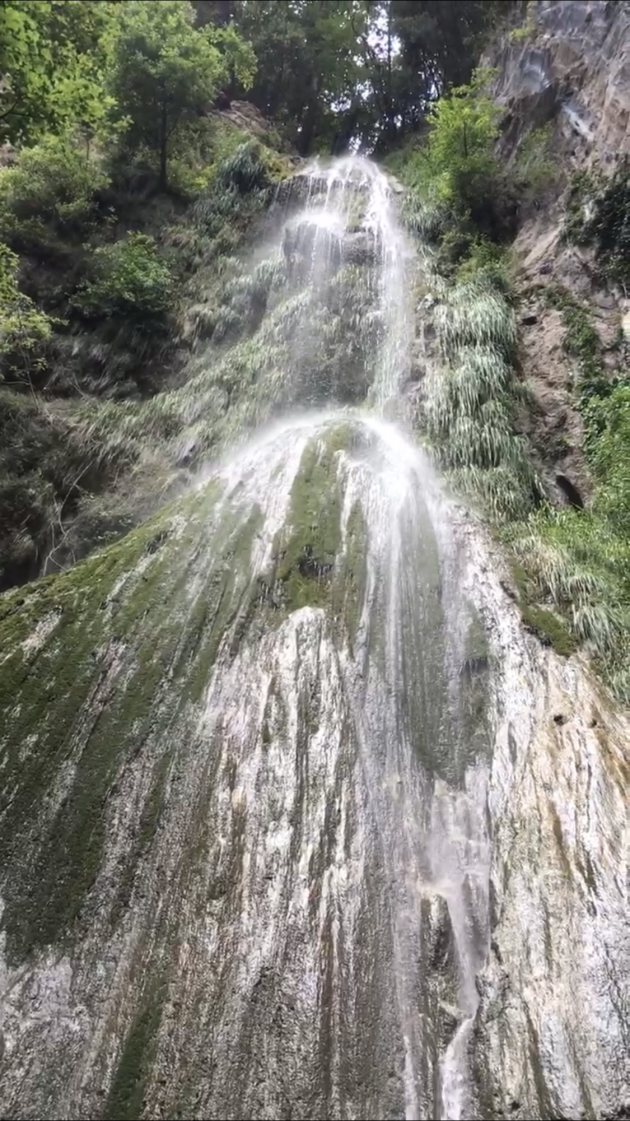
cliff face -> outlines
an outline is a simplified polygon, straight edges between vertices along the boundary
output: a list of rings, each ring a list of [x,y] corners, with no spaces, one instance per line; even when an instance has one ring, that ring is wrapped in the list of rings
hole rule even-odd
[[[575,359],[571,357],[563,308],[570,302],[583,306],[598,335],[602,369],[611,376],[622,371],[628,357],[619,342],[622,324],[630,306],[622,287],[608,284],[592,248],[566,237],[570,207],[579,210],[572,186],[581,171],[607,177],[616,173],[630,150],[630,8],[624,3],[583,0],[543,0],[528,5],[525,24],[504,35],[485,60],[496,70],[494,93],[504,112],[501,154],[510,163],[533,135],[534,157],[542,162],[537,194],[522,202],[519,231],[513,249],[517,288],[521,301],[521,356],[523,373],[534,394],[534,408],[522,417],[522,425],[536,449],[549,491],[559,502],[586,503],[591,486],[582,448],[582,426],[575,395]]]
[[[630,10],[625,2],[601,0],[541,0],[528,6],[527,22],[522,35],[517,28],[496,49],[492,61],[498,70],[496,90],[497,98],[507,109],[513,122],[531,127],[553,121],[559,132],[570,144],[573,158],[585,160],[598,158],[608,165],[630,148]]]
[[[629,1107],[627,984],[625,966],[613,980],[614,965],[628,960],[627,728],[579,667],[537,654],[534,665],[522,651],[511,664],[510,686],[500,706],[506,716],[495,747],[490,799],[494,856],[491,871],[492,933],[488,962],[478,976],[480,1003],[474,1041],[479,1085],[485,1087],[480,1117],[625,1118]],[[603,377],[624,376],[628,348],[620,340],[628,304],[622,286],[609,282],[592,246],[573,243],[566,235],[575,173],[586,170],[606,181],[619,170],[630,148],[630,10],[626,3],[556,2],[530,4],[526,25],[508,34],[487,60],[496,68],[495,93],[505,111],[502,153],[511,161],[532,130],[545,127],[544,141],[557,171],[524,208],[513,251],[520,311],[520,357],[523,378],[535,394],[534,404],[520,419],[537,452],[549,491],[559,500],[587,504],[591,484],[584,454],[576,388],[575,340],[571,338],[566,312],[569,307],[594,327]],[[511,718],[521,688],[523,718]]]
[[[412,307],[416,261],[401,233],[387,182],[373,163],[341,161],[255,195],[244,191],[242,154],[230,173],[238,208],[225,223],[213,195],[170,235],[193,259],[181,332],[183,373],[151,396],[99,402],[88,431],[130,454],[136,480],[182,470],[183,496],[122,539],[62,573],[1,597],[0,622],[0,1115],[4,1117],[423,1117],[616,1121],[628,1116],[628,722],[580,655],[562,656],[525,627],[502,556],[475,516],[445,500],[419,448],[384,413],[415,364]],[[522,375],[536,399],[520,416],[557,501],[588,502],[589,486],[565,312],[577,309],[594,323],[604,372],[622,369],[623,292],[607,282],[594,249],[565,238],[572,172],[593,165],[614,173],[628,26],[627,5],[543,3],[531,7],[531,21],[496,48],[497,96],[506,109],[502,151],[507,161],[544,125],[549,175],[522,205],[514,252]],[[429,297],[423,298],[423,356],[430,341]],[[275,199],[261,239],[252,237],[270,199]],[[233,124],[248,129],[246,108],[232,106]],[[460,306],[460,342],[472,343]],[[441,323],[455,319],[445,292]],[[301,415],[269,430],[270,417]]]

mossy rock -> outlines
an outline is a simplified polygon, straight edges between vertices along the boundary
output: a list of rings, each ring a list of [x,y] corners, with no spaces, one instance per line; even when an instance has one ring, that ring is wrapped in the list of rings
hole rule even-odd
[[[349,427],[344,425],[337,428],[324,440],[313,440],[306,448],[291,491],[290,506],[285,529],[278,536],[275,549],[276,559],[274,578],[281,583],[283,603],[292,610],[307,605],[320,606],[329,602],[333,576],[342,538],[341,521],[342,498],[337,477],[336,455],[349,439]]]
[[[120,541],[61,575],[45,579],[5,597],[0,606],[0,749],[4,785],[0,797],[0,842],[4,856],[1,878],[8,952],[11,960],[21,960],[35,949],[71,936],[85,901],[99,873],[106,830],[108,800],[122,769],[143,752],[149,777],[138,828],[111,912],[113,923],[129,901],[135,873],[158,827],[169,766],[170,740],[161,734],[165,726],[185,723],[190,706],[201,700],[221,642],[237,642],[246,634],[258,604],[252,590],[251,554],[261,515],[257,507],[236,510],[215,502],[221,489],[213,482],[184,503],[166,510]]]
[[[567,623],[555,612],[535,602],[535,587],[526,570],[519,562],[512,558],[510,562],[510,568],[516,592],[516,599],[525,627],[538,637],[543,644],[552,647],[560,656],[567,657],[576,651],[579,644],[572,634]]]
[[[564,657],[568,657],[576,651],[578,644],[566,625],[558,615],[549,609],[536,605],[521,605],[521,613],[525,626],[537,636],[544,645],[551,646],[556,653]]]

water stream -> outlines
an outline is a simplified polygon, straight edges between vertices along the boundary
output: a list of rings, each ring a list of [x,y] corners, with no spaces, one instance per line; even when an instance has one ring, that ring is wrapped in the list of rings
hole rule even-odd
[[[261,409],[262,423],[199,475],[193,492],[113,549],[26,596],[8,663],[17,667],[8,733],[0,731],[5,801],[0,808],[4,924],[0,946],[0,988],[4,991],[0,1088],[3,1117],[75,1117],[472,1119],[484,1116],[472,1057],[480,984],[490,951],[489,884],[508,893],[513,873],[523,905],[502,911],[525,925],[505,951],[526,974],[528,914],[546,915],[555,871],[527,880],[541,854],[507,870],[507,848],[530,827],[510,825],[529,810],[513,791],[532,780],[525,769],[537,717],[545,711],[530,650],[479,545],[457,517],[407,423],[403,388],[414,375],[414,278],[419,266],[398,222],[394,194],[384,174],[371,162],[355,157],[309,168],[275,208],[264,248],[284,277],[282,291],[269,294],[262,323],[271,408]],[[535,1046],[518,1043],[523,1116],[549,1116],[533,1077]],[[194,423],[208,394],[203,371],[226,370],[232,350],[200,355]],[[510,844],[490,854],[488,808],[494,807]],[[578,891],[571,896],[573,930],[596,930]],[[501,1035],[487,1045],[496,1071],[511,1071]],[[503,658],[495,681],[485,625],[489,617]],[[550,977],[562,924],[543,936]],[[554,1032],[561,1041],[573,1031],[562,1008]],[[555,1093],[579,1103],[570,1077]],[[618,819],[622,806],[612,785],[606,797]],[[552,982],[540,997],[542,1009],[552,1008]],[[585,1033],[583,1055],[598,1051]],[[282,365],[270,344],[281,338]],[[615,912],[616,889],[604,886]]]
[[[478,1000],[474,977],[487,952],[489,858],[485,816],[487,765],[483,717],[466,707],[469,632],[477,624],[471,604],[461,594],[439,483],[409,433],[383,416],[401,412],[400,391],[409,376],[414,331],[411,280],[416,262],[397,219],[392,190],[381,170],[368,161],[352,158],[310,170],[305,207],[289,217],[284,234],[314,290],[329,285],[346,257],[368,263],[361,281],[371,294],[367,314],[378,319],[378,340],[367,409],[305,415],[276,428],[227,464],[227,503],[238,499],[265,512],[255,563],[263,574],[277,546],[277,533],[293,519],[285,504],[304,470],[305,450],[324,462],[340,431],[350,432],[323,471],[307,482],[322,490],[305,502],[319,534],[337,502],[340,538],[324,562],[307,539],[299,561],[305,577],[340,585],[330,611],[307,606],[291,614],[281,630],[264,640],[272,663],[279,659],[285,717],[301,757],[298,762],[269,732],[278,758],[263,785],[274,812],[257,811],[248,826],[247,869],[267,886],[262,898],[255,878],[238,915],[239,966],[250,976],[254,965],[273,974],[276,999],[292,989],[304,1023],[320,1021],[319,1042],[327,1081],[326,1116],[430,1117],[463,1118],[475,1115],[466,1047]],[[224,725],[228,709],[237,722],[260,722],[260,696],[269,695],[269,681],[252,692],[251,672],[243,673],[244,695],[230,666],[215,674],[208,698],[210,721]],[[235,796],[250,807],[262,785],[257,751],[251,775]],[[301,949],[298,963],[283,949],[279,926],[287,922]],[[280,1116],[273,1084],[261,1116]],[[299,333],[302,361],[319,342]],[[303,1028],[300,1046],[308,1054],[313,1027]],[[231,990],[250,997],[242,975]],[[222,1108],[234,1108],[230,1089]],[[310,679],[305,702],[304,667]],[[253,701],[259,715],[246,715]]]

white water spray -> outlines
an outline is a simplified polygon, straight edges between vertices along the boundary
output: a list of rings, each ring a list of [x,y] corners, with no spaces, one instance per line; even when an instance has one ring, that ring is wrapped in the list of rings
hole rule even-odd
[[[487,948],[486,744],[478,699],[483,686],[466,648],[475,613],[461,586],[462,571],[450,532],[448,507],[429,462],[395,416],[412,368],[414,335],[413,254],[397,219],[394,195],[385,175],[370,161],[352,157],[307,169],[281,215],[271,272],[284,269],[284,287],[266,291],[261,365],[246,365],[254,403],[241,416],[264,416],[265,425],[200,477],[196,508],[151,545],[136,578],[148,581],[152,564],[166,566],[158,604],[129,614],[146,628],[154,616],[170,625],[165,641],[176,643],[151,711],[151,732],[119,776],[111,806],[82,959],[73,966],[92,985],[72,1053],[53,1030],[38,1047],[36,1063],[55,1073],[55,1115],[92,1115],[88,1087],[112,1075],[112,1026],[119,1022],[137,975],[143,1000],[157,1000],[142,979],[159,974],[160,1009],[153,1046],[161,1076],[148,1098],[159,1115],[242,1117],[466,1119],[477,1115],[466,1045],[476,1007],[475,975]],[[130,880],[118,882],[147,829],[145,805],[155,787],[155,760],[165,761],[160,825],[134,879],[128,917],[102,954],[103,932]],[[229,350],[197,375],[190,398],[194,426],[232,378]],[[6,1029],[10,1047],[39,1082],[20,1008],[29,996],[17,977]],[[122,696],[137,667],[133,643],[121,640],[105,681]],[[106,600],[114,628],[120,601],[135,594],[131,577]],[[86,1057],[75,1069],[67,1055],[79,1052]],[[94,724],[78,719],[76,737]],[[127,1011],[126,1030],[142,1010]]]

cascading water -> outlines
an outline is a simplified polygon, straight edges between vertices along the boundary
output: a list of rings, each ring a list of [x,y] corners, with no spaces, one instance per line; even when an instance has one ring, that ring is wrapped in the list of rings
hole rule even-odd
[[[37,625],[27,602],[15,640],[16,702],[11,708],[0,837],[7,855],[2,881],[5,929],[2,1108],[11,1117],[481,1118],[472,1054],[479,997],[476,977],[488,958],[490,857],[487,814],[492,712],[500,701],[507,721],[516,713],[491,680],[487,641],[478,611],[501,595],[483,560],[463,548],[467,527],[455,524],[430,465],[405,430],[400,387],[409,379],[413,353],[412,254],[397,221],[386,177],[369,161],[350,157],[300,176],[300,207],[283,210],[274,252],[286,275],[284,327],[270,296],[261,330],[283,339],[284,373],[269,360],[265,378],[276,413],[253,438],[205,472],[194,493],[110,551],[60,578],[52,595],[35,591]],[[24,684],[34,675],[54,683],[33,731]],[[513,680],[522,672],[524,647],[496,615],[495,634],[520,657]],[[346,388],[369,384],[368,407],[357,408]],[[351,313],[351,336],[339,339],[335,324]],[[206,390],[198,377],[194,424]]]

